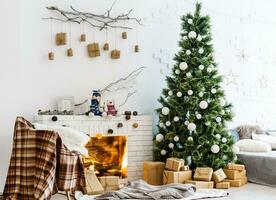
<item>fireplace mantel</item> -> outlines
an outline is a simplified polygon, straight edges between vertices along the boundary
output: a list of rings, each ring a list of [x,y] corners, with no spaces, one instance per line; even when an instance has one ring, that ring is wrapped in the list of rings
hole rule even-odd
[[[68,126],[81,131],[91,136],[95,136],[99,133],[108,136],[128,136],[127,148],[128,150],[128,180],[132,180],[141,179],[142,177],[143,161],[153,159],[152,130],[152,115],[145,115],[131,116],[131,120],[126,120],[124,115],[113,117],[86,116],[72,115],[38,115],[33,118],[35,122],[44,124],[60,126]],[[123,127],[117,127],[120,122]],[[111,130],[114,132],[111,134],[107,134]],[[138,125],[138,127],[134,126],[134,124]]]

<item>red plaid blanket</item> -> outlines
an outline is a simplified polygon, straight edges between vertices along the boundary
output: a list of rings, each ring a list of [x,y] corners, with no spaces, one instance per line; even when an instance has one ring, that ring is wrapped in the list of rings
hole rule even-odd
[[[4,199],[11,200],[31,200],[35,199],[44,200],[51,199],[51,196],[58,190],[66,191],[83,190],[86,184],[84,173],[84,167],[82,162],[81,155],[76,152],[70,152],[62,143],[61,139],[57,133],[53,131],[35,130],[33,125],[22,117],[18,117],[16,120],[14,132],[13,146],[9,169],[3,194]]]

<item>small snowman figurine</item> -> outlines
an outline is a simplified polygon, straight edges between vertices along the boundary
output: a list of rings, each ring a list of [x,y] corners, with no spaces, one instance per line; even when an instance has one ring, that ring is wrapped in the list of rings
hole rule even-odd
[[[88,115],[101,116],[102,116],[102,112],[100,108],[101,95],[100,90],[94,90],[92,91],[92,95],[90,109],[87,113]]]
[[[116,116],[117,114],[117,109],[116,111],[114,100],[111,100],[107,101],[107,115]]]

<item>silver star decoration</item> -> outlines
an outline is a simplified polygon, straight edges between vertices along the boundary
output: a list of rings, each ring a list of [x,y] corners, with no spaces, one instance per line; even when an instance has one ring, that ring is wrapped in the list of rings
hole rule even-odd
[[[237,58],[243,62],[244,64],[245,62],[248,58],[249,56],[246,54],[244,49],[243,49],[237,54]]]
[[[237,86],[237,80],[239,76],[239,75],[234,74],[232,70],[230,70],[228,74],[224,75],[225,79],[226,86],[227,85],[231,85],[232,84],[236,86]]]
[[[268,81],[267,77],[263,74],[259,79],[258,81],[259,83],[259,87],[262,88],[267,88],[268,86]]]

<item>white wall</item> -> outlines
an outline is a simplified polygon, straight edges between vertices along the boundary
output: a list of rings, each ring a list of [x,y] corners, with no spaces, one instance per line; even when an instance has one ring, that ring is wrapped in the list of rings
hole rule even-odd
[[[65,47],[54,47],[56,61],[47,61],[47,54],[50,49],[50,34],[49,22],[40,19],[50,14],[44,7],[50,5],[56,5],[62,8],[67,7],[71,4],[79,9],[95,12],[104,12],[113,1],[55,0],[31,1],[33,0],[15,1],[1,0],[1,6],[0,19],[3,25],[0,35],[0,54],[1,60],[0,87],[1,91],[0,120],[0,192],[4,186],[11,149],[14,119],[19,114],[31,119],[39,108],[46,109],[55,107],[56,99],[60,96],[73,95],[78,102],[88,97],[92,89],[104,87],[108,83],[115,80],[140,66],[146,66],[147,68],[137,82],[138,93],[129,101],[127,108],[132,110],[136,109],[141,113],[153,113],[153,109],[157,107],[157,99],[164,84],[164,77],[170,70],[166,67],[168,62],[172,67],[172,58],[177,49],[177,41],[179,40],[180,16],[186,12],[195,9],[191,1],[173,0],[119,0],[113,10],[118,13],[134,8],[134,15],[143,18],[145,26],[139,28],[139,43],[141,47],[141,53],[133,54],[132,47],[135,42],[135,31],[129,31],[129,40],[125,41],[118,39],[117,43],[122,52],[122,58],[118,60],[111,60],[105,52],[100,58],[92,59],[87,57],[84,45],[78,42],[80,28],[76,25],[72,26],[73,33],[72,44],[75,56],[71,58],[65,57]],[[275,116],[274,103],[276,99],[275,86],[275,74],[276,53],[274,36],[276,32],[276,24],[252,20],[252,18],[259,18],[265,20],[273,20],[276,16],[274,10],[275,2],[271,0],[265,4],[260,0],[229,1],[205,0],[203,6],[203,12],[211,14],[216,58],[220,65],[221,73],[227,75],[232,70],[234,75],[239,75],[235,80],[228,76],[229,84],[225,84],[228,98],[234,103],[236,115],[235,119],[231,126],[242,123],[258,123],[264,126],[274,128]],[[68,26],[55,23],[54,32],[64,31],[68,30]],[[113,45],[115,36],[120,39],[120,31],[110,33],[110,44]],[[249,57],[244,62],[239,59],[238,55],[243,49]],[[104,34],[96,31],[96,40],[103,44]],[[260,85],[259,79],[264,75],[267,79],[267,85]],[[92,41],[93,30],[86,28],[86,32]],[[237,17],[247,17],[243,21]],[[165,73],[160,75],[160,69]],[[234,15],[229,17],[226,13]]]

